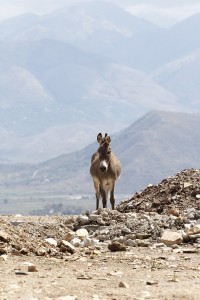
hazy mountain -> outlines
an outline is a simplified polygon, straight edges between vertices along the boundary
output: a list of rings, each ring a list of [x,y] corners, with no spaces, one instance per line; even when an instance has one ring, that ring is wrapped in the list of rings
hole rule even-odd
[[[186,104],[192,109],[200,111],[200,87],[199,83],[200,73],[200,50],[197,50],[179,59],[173,61],[167,64],[163,67],[157,70],[152,74],[152,78],[157,82],[177,96],[178,99],[182,99],[182,103]]]
[[[23,14],[25,15],[15,17],[0,23],[0,40],[7,41],[28,41],[46,39],[51,39],[69,43],[93,52],[115,59],[120,63],[128,62],[132,55],[132,50],[129,46],[129,41],[131,37],[143,32],[149,32],[159,27],[147,21],[134,16],[113,4],[98,0],[81,3],[66,4],[66,7],[40,17],[32,14]]]
[[[125,127],[147,111],[155,108],[160,109],[174,110],[187,109],[176,101],[176,97],[157,84],[148,76],[143,73],[96,54],[86,51],[66,43],[52,40],[42,40],[29,42],[3,43],[0,47],[0,52],[4,60],[0,69],[0,85],[2,92],[0,99],[0,125],[2,129],[12,133],[16,137],[8,141],[7,145],[1,146],[1,159],[24,162],[36,162],[78,149],[91,142],[92,136],[96,134],[96,129],[103,130],[109,129],[111,133]]]
[[[200,33],[200,13],[194,15],[167,29],[157,29],[150,32],[143,32],[134,36],[130,40],[129,48],[132,49],[132,57],[130,57],[129,63],[132,67],[148,72],[152,71],[166,64],[173,60],[178,59],[200,48],[200,41],[199,37]]]
[[[112,136],[112,149],[117,155],[121,161],[122,165],[122,174],[117,186],[117,193],[132,193],[143,188],[150,183],[156,184],[164,178],[186,168],[200,168],[200,157],[199,159],[200,146],[199,142],[200,136],[199,128],[200,124],[200,114],[175,113],[171,112],[154,111],[145,115],[129,127]],[[93,193],[93,184],[89,174],[90,160],[91,156],[98,146],[97,141],[81,150],[67,155],[63,155],[56,158],[37,165],[27,166],[21,167],[21,171],[11,166],[8,168],[4,165],[1,169],[0,175],[2,184],[6,184],[12,187],[16,184],[25,187],[53,191],[58,191],[66,193]]]
[[[23,162],[38,162],[80,149],[91,142],[97,131],[107,131],[114,133],[128,126],[145,113],[151,110],[188,111],[199,110],[198,62],[197,55],[194,63],[181,68],[179,73],[174,72],[174,66],[170,72],[171,80],[167,75],[166,63],[176,64],[176,60],[185,60],[185,55],[191,55],[192,51],[197,53],[199,28],[199,15],[194,16],[168,29],[162,29],[144,20],[137,18],[120,8],[102,1],[93,1],[82,4],[72,4],[61,10],[42,16],[27,14],[4,21],[0,23],[0,86],[1,90],[0,101],[0,137],[2,141],[0,149],[0,161]],[[156,72],[148,75],[138,69]],[[195,84],[191,79],[196,71]],[[187,85],[181,86],[185,79]]]
[[[39,16],[32,14],[23,14],[1,22],[1,26],[0,39],[7,40],[21,40],[49,38],[81,45],[84,43],[91,41],[91,45],[95,40],[99,43],[100,38],[102,43],[107,45],[112,43],[112,34],[119,38],[122,37],[130,37],[140,32],[157,28],[158,26],[152,23],[134,16],[116,5],[103,1],[96,1],[68,3],[65,8],[59,9],[54,12],[44,15]],[[110,34],[111,41],[106,41]]]

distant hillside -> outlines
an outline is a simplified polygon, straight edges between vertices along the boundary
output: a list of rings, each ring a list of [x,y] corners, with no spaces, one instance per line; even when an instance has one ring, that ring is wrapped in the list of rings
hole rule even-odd
[[[168,29],[164,29],[158,28],[149,32],[143,32],[134,36],[130,40],[129,49],[132,49],[132,56],[126,55],[129,59],[129,64],[133,67],[144,71],[145,72],[151,72],[172,61],[180,58],[186,55],[191,52],[196,50],[200,48],[200,41],[199,37],[200,33],[200,12],[180,22],[173,26]]]
[[[187,104],[190,109],[193,109],[199,112],[200,108],[200,87],[199,83],[200,73],[200,50],[195,50],[197,51],[192,52],[187,55],[182,57],[167,64],[161,68],[152,73],[152,78],[161,85],[165,88],[170,91],[177,96],[178,99],[182,99],[182,103]]]
[[[6,143],[0,146],[1,159],[19,162],[38,162],[68,152],[77,150],[91,142],[91,136],[96,134],[96,128],[103,130],[109,128],[112,133],[127,126],[140,116],[152,109],[182,110],[187,108],[178,103],[176,97],[157,84],[147,75],[141,72],[120,64],[94,53],[88,52],[69,44],[53,40],[42,40],[40,41],[18,42],[9,44],[1,43],[0,52],[4,60],[0,69],[0,85],[2,93],[0,97],[0,126],[7,134]],[[12,134],[12,139],[8,139]]]
[[[149,111],[156,110],[187,112],[199,111],[200,107],[199,72],[199,55],[200,43],[199,34],[200,14],[195,15],[183,21],[168,29],[163,29],[151,23],[136,17],[126,12],[121,8],[103,1],[94,0],[83,3],[66,4],[66,8],[43,15],[26,14],[0,22],[0,54],[1,58],[0,67],[0,138],[0,162],[13,162],[38,163],[65,154],[80,150],[93,141],[97,131],[108,131],[113,134],[125,128]],[[193,59],[188,61],[188,56]]]
[[[177,113],[158,111],[154,111],[147,114],[129,127],[112,136],[112,148],[122,162],[122,174],[117,186],[117,193],[132,193],[143,188],[150,183],[156,184],[164,178],[173,174],[186,168],[200,168],[200,141],[200,114]],[[37,165],[30,166],[26,165],[16,170],[14,166],[8,168],[5,166],[0,172],[2,186],[9,185],[10,187],[17,186],[37,189],[44,189],[49,191],[57,191],[67,193],[93,193],[93,184],[89,174],[90,158],[93,153],[97,148],[97,142],[96,142],[77,152],[61,156]],[[96,140],[96,135],[93,139]]]
[[[75,45],[82,45],[86,46],[89,41],[88,46],[95,46],[95,42],[99,43],[94,50],[97,50],[101,40],[101,47],[98,53],[102,53],[103,49],[108,48],[108,44],[112,48],[112,42],[115,41],[133,36],[139,32],[148,31],[158,28],[155,24],[135,16],[122,9],[115,5],[102,0],[95,0],[83,2],[66,3],[66,7],[44,15],[40,15],[40,16],[28,13],[0,22],[2,30],[0,33],[0,39],[14,41],[30,40],[51,39],[62,41],[69,42]]]

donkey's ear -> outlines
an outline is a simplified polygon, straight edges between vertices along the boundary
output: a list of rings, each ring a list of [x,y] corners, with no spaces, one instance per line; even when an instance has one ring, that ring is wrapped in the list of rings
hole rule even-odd
[[[97,140],[100,145],[101,145],[103,141],[102,134],[103,133],[99,133],[97,136]]]
[[[105,139],[106,143],[109,145],[111,142],[111,140],[110,136],[106,136]]]

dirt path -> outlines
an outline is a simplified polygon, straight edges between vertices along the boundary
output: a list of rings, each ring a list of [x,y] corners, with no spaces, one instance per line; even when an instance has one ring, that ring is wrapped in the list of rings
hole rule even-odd
[[[17,299],[28,300],[39,300],[54,299],[58,300],[87,299],[100,300],[147,299],[175,299],[196,300],[200,299],[200,278],[199,253],[191,253],[183,254],[172,251],[163,252],[158,249],[134,248],[129,251],[112,253],[106,249],[86,254],[81,251],[65,259],[60,259],[31,256],[8,256],[6,260],[1,257],[0,266],[0,300],[13,300]],[[36,268],[38,272],[28,272],[28,266],[31,262]],[[119,285],[125,285],[121,288]]]

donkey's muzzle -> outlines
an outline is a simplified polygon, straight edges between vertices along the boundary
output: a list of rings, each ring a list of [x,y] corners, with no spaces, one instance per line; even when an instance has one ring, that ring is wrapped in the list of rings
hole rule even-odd
[[[107,161],[102,161],[100,164],[100,170],[102,173],[106,171],[107,171],[108,165],[106,162]]]

